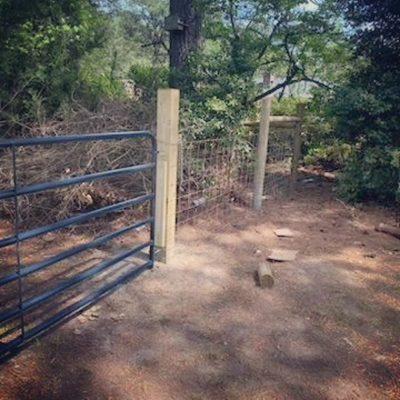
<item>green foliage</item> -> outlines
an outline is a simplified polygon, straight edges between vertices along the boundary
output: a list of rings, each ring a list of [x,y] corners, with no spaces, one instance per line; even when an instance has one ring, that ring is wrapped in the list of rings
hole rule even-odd
[[[332,121],[340,138],[351,144],[354,151],[342,174],[340,185],[341,193],[349,200],[357,201],[367,199],[374,199],[391,202],[398,196],[400,172],[398,157],[400,146],[400,75],[397,70],[400,59],[399,53],[400,33],[400,10],[396,0],[388,0],[382,3],[369,0],[343,0],[347,16],[353,27],[357,58],[346,83],[337,89],[334,97],[328,102],[327,115],[332,117]]]
[[[137,56],[151,62],[154,65],[166,64],[168,57],[168,33],[165,29],[164,24],[164,18],[168,15],[169,5],[169,0],[123,0],[119,6],[117,14],[121,21],[124,36],[127,45],[134,43],[139,49]]]
[[[400,144],[399,133],[400,113],[400,106],[398,100],[400,97],[400,89],[398,85],[400,81],[397,73],[389,73],[381,74],[379,70],[368,67],[367,69],[359,71],[356,75],[351,76],[349,83],[341,87],[337,92],[335,97],[330,104],[330,113],[334,115],[336,120],[338,129],[340,134],[343,138],[352,142],[358,142],[364,146],[383,146],[390,145],[395,146]],[[372,75],[376,78],[371,79]]]
[[[299,98],[291,97],[284,97],[279,100],[277,100],[273,101],[272,106],[272,115],[277,116],[297,116],[298,114],[298,106],[301,104],[305,103],[303,99]]]
[[[122,99],[127,96],[122,82],[105,73],[96,74],[89,71],[84,71],[80,73],[80,80],[81,84],[80,91],[80,101],[91,109],[96,109],[101,102]]]
[[[329,169],[334,168],[340,169],[339,180],[339,193],[348,201],[377,200],[390,203],[395,201],[399,188],[400,169],[397,161],[400,147],[400,134],[399,129],[400,123],[398,99],[400,95],[398,87],[395,83],[398,78],[394,73],[391,77],[387,74],[373,74],[370,66],[364,62],[350,75],[347,82],[338,87],[333,94],[316,96],[310,104],[305,125],[307,133],[306,143],[307,151],[305,162],[311,164],[319,164]],[[376,75],[375,79],[369,78]]]
[[[400,61],[400,9],[398,0],[386,0],[378,2],[375,0],[340,0],[345,15],[351,26],[353,34],[352,39],[356,47],[357,53],[371,61],[373,65],[378,66],[383,71],[392,71],[393,66],[399,65]]]
[[[304,162],[309,165],[319,165],[327,169],[333,170],[336,169],[343,168],[352,156],[353,150],[352,146],[347,143],[341,142],[336,140],[329,144],[325,143],[321,144],[317,147],[310,148],[307,154],[304,158]]]
[[[53,112],[79,88],[79,63],[82,56],[89,50],[101,42],[102,19],[89,0],[58,1],[42,0],[35,1],[25,0],[2,0],[0,5],[0,112],[2,117],[9,126],[13,124],[22,124],[28,121],[44,118]]]
[[[353,83],[343,89],[342,93],[338,95],[332,105],[332,112],[336,114],[336,126],[341,137],[353,145],[356,150],[355,155],[349,162],[343,172],[341,182],[341,193],[349,200],[359,201],[365,199],[374,199],[391,202],[395,200],[396,193],[399,184],[400,170],[399,166],[396,162],[396,156],[400,149],[400,118],[398,101],[400,94],[394,95],[395,91],[399,92],[398,87],[386,86],[384,81],[388,78],[384,76],[377,79],[379,87],[370,87],[366,84],[362,87],[355,87]]]
[[[398,157],[398,151],[393,151],[393,148],[375,147],[371,147],[361,151],[355,151],[352,157],[348,160],[341,176],[339,187],[339,192],[347,201],[357,201],[370,200],[386,202],[394,202],[399,195],[399,184],[400,170],[397,163]]]
[[[183,99],[182,106],[183,111],[182,116],[183,133],[188,137],[195,139],[224,138],[241,137],[247,132],[242,123],[250,114],[246,107],[241,107],[236,96],[228,96],[223,100],[215,96],[207,99],[203,102],[197,102]]]
[[[163,88],[168,87],[168,81],[169,71],[166,66],[158,65],[134,64],[131,68],[128,74],[129,79],[133,81],[136,87],[140,88],[146,98],[155,98],[156,94],[158,88]]]
[[[259,83],[263,72],[267,70],[278,77],[270,90],[275,91],[283,90],[287,85],[304,80],[315,82],[319,79],[327,81],[334,78],[338,63],[349,54],[340,31],[340,27],[334,18],[335,13],[330,0],[323,1],[312,9],[307,7],[308,2],[304,0],[280,0],[276,1],[258,0],[210,0],[197,2],[204,16],[203,44],[198,52],[190,57],[186,86],[182,87],[185,98],[193,104],[190,108],[196,117],[208,125],[201,130],[209,137],[214,132],[215,136],[221,136],[223,131],[229,133],[242,124],[244,118],[248,118],[254,108],[254,102],[264,89]],[[281,101],[274,104],[274,115],[284,114],[295,115],[296,100],[283,97]]]
[[[275,1],[261,0],[211,0],[199,2],[204,14],[204,45],[193,63],[196,72],[194,76],[202,91],[206,85],[218,91],[239,95],[244,103],[250,102],[261,92],[255,83],[261,72],[266,70],[282,78],[273,85],[272,90],[283,89],[286,85],[305,80],[314,81],[331,79],[334,75],[335,67],[348,53],[336,16],[332,1],[326,0],[311,9],[307,7],[309,2],[304,0],[279,0]]]

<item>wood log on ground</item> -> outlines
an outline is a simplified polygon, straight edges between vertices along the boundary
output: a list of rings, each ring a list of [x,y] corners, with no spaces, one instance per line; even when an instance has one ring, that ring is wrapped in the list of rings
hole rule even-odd
[[[336,179],[336,175],[333,173],[329,172],[325,172],[321,175],[328,180],[333,181],[337,180]]]
[[[267,287],[271,288],[274,284],[274,280],[271,267],[266,263],[261,263],[258,268],[258,278],[260,287],[263,288]]]
[[[298,171],[302,172],[306,174],[311,174],[317,176],[323,177],[326,179],[330,181],[336,181],[337,177],[335,173],[330,172],[326,172],[318,169],[313,169],[304,167],[300,167],[299,166]]]
[[[375,228],[376,231],[385,233],[395,237],[398,239],[400,239],[400,228],[396,227],[395,227],[381,223]]]

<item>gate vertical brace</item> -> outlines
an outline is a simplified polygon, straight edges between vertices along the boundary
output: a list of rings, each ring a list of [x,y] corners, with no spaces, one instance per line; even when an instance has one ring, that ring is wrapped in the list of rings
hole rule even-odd
[[[270,125],[270,120],[272,100],[272,96],[267,96],[261,100],[261,114],[259,131],[255,164],[253,198],[253,208],[256,210],[260,210],[262,206],[262,202],[264,189],[265,173],[267,157]],[[271,78],[270,74],[265,74],[264,79],[264,85],[270,86],[271,82]]]
[[[149,254],[151,262],[151,266],[150,269],[154,267],[156,255],[155,240],[155,225],[156,223],[155,218],[155,214],[156,204],[155,206],[156,197],[154,197],[150,203],[150,215],[151,219],[150,228],[150,238],[151,246],[150,244]],[[152,170],[152,184],[151,186],[153,195],[156,196],[156,192],[157,188],[156,182],[157,176],[157,140],[153,135],[151,144],[152,148],[151,160],[155,167]]]
[[[156,184],[155,225],[155,234],[156,260],[163,262],[167,262],[172,253],[175,242],[176,218],[177,186],[178,149],[179,137],[179,110],[180,92],[176,89],[159,89],[157,97],[157,161]]]
[[[16,152],[16,147],[12,145],[12,155],[13,175],[14,197],[14,210],[15,214],[14,223],[14,231],[16,239],[16,259],[17,263],[18,285],[18,305],[20,312],[21,335],[21,339],[23,342],[25,335],[25,329],[24,314],[22,306],[23,304],[23,292],[21,272],[21,263],[20,248],[19,231],[20,219],[19,206],[19,202],[17,193],[18,189],[18,177],[17,173]]]

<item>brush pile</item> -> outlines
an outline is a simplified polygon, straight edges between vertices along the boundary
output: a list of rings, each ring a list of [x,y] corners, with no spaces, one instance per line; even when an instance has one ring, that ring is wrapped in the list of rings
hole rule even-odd
[[[19,187],[63,179],[150,162],[151,158],[150,144],[145,140],[122,140],[120,141],[74,143],[18,148],[16,156],[17,180]],[[80,212],[84,212],[126,200],[151,191],[151,172],[146,172],[139,174],[116,177],[26,196],[19,197],[18,206],[22,226],[26,228],[55,222]],[[120,131],[139,130],[139,126],[135,126],[129,121],[134,121],[150,130],[150,124],[145,122],[150,120],[146,114],[135,114],[129,105],[124,109],[119,102],[118,106],[111,105],[96,114],[81,108],[62,121],[54,121],[38,126],[34,126],[25,132],[25,136],[41,136]],[[0,155],[0,190],[13,189],[12,155],[10,150],[5,150]],[[15,213],[14,200],[0,201],[0,219],[13,220]]]

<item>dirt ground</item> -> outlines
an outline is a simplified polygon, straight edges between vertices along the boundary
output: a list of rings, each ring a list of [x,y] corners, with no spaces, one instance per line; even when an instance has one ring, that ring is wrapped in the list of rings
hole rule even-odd
[[[37,342],[0,368],[0,399],[126,400],[203,399],[233,400],[290,399],[400,399],[400,241],[373,230],[378,222],[393,223],[394,216],[390,211],[374,207],[352,208],[336,200],[330,184],[316,180],[310,183],[302,183],[294,198],[267,202],[261,215],[238,206],[216,218],[203,219],[180,228],[175,255],[168,265],[160,265],[124,286],[83,315],[70,321]],[[271,289],[260,289],[255,282],[254,275],[258,262],[264,259],[273,247],[299,250],[296,262],[273,264],[276,285]],[[286,226],[298,234],[293,238],[277,238],[272,230]]]

